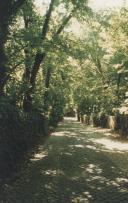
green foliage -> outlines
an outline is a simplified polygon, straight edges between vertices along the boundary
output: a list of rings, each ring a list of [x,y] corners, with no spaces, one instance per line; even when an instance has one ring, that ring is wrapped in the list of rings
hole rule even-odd
[[[14,106],[12,104],[8,103],[8,98],[4,99],[6,98],[0,100],[0,141],[1,139],[0,146],[0,178],[7,178],[11,173],[16,171],[17,169],[18,164],[23,161],[24,157],[25,159],[25,154],[38,144],[38,142],[41,138],[43,134],[43,136],[48,134],[48,123],[44,116],[39,113],[41,112],[32,112],[29,115],[24,113]]]
[[[0,28],[1,33],[1,55],[0,66],[1,70],[0,79],[0,91],[1,95],[0,108],[0,116],[1,121],[0,128],[2,143],[5,143],[4,148],[4,152],[7,149],[6,157],[10,160],[14,159],[8,156],[10,151],[13,157],[17,151],[17,161],[21,154],[35,143],[41,134],[45,134],[48,128],[48,124],[54,126],[60,121],[68,110],[76,108],[81,115],[85,114],[89,116],[94,112],[94,118],[96,125],[101,121],[97,116],[98,112],[102,112],[102,117],[105,121],[104,113],[113,114],[113,108],[118,108],[125,98],[125,92],[127,91],[128,71],[128,41],[127,37],[128,33],[127,23],[128,11],[126,8],[122,8],[117,12],[111,12],[92,13],[91,9],[87,7],[87,1],[69,0],[54,0],[44,6],[45,11],[42,16],[35,7],[35,3],[31,0],[26,0],[22,8],[20,4],[16,9],[16,13],[11,10],[16,1],[10,1],[7,6],[8,12],[0,22],[4,22]],[[73,32],[74,27],[73,22],[77,22],[80,27],[80,33],[76,34]],[[30,104],[29,113],[23,112],[25,100],[29,106]],[[19,145],[22,147],[18,150]],[[47,117],[46,121],[44,117]]]

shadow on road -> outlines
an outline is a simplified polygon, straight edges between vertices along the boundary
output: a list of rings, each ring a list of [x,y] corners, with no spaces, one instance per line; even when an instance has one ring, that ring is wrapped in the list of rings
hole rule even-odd
[[[128,143],[121,143],[121,142],[112,140],[101,133],[95,132],[93,128],[89,127],[86,127],[72,119],[67,119],[62,123],[60,124],[56,132],[52,134],[43,146],[40,146],[39,151],[30,161],[30,163],[23,173],[21,178],[15,182],[12,186],[8,186],[7,191],[5,191],[6,196],[4,198],[4,202],[11,203],[87,203],[128,203],[128,175],[127,171],[128,167]]]

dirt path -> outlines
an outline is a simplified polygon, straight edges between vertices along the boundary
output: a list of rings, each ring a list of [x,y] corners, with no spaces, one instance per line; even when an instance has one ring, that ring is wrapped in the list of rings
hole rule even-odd
[[[128,203],[128,143],[125,143],[112,139],[103,132],[98,132],[94,129],[90,127],[86,127],[72,119],[67,119],[61,124],[60,124],[56,132],[48,139],[44,145],[40,146],[39,153],[32,158],[27,169],[25,169],[20,179],[15,182],[12,186],[7,187],[7,191],[3,202],[8,203]]]

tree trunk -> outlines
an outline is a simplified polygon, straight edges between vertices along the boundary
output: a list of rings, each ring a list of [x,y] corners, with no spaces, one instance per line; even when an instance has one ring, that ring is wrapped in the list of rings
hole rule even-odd
[[[41,63],[43,62],[45,57],[45,53],[37,52],[35,57],[34,66],[33,64],[32,70],[30,74],[30,86],[26,93],[25,94],[23,102],[23,109],[26,111],[31,111],[32,107],[32,94],[35,87],[36,79]],[[44,24],[42,30],[42,34],[41,39],[42,37],[42,43],[44,42],[46,37],[49,26],[49,23],[53,9],[54,4],[55,0],[52,0],[50,4],[49,8],[46,14]]]
[[[24,106],[26,106],[27,104],[27,109],[29,109],[29,111],[32,107],[32,94],[35,87],[36,79],[38,72],[40,68],[40,66],[44,61],[45,57],[47,53],[43,52],[45,53],[37,52],[35,58],[34,64],[32,68],[30,79],[30,86],[31,86],[27,92],[27,93],[24,98]],[[52,0],[50,4],[49,8],[46,14],[44,23],[42,31],[42,44],[43,44],[46,38],[49,27],[49,24],[51,16],[52,13],[55,0]],[[62,23],[59,27],[57,31],[54,35],[52,40],[51,41],[52,43],[53,41],[63,30],[66,25],[72,17],[74,10],[73,10]],[[48,92],[45,92],[44,98],[45,96],[45,102],[47,97]],[[28,104],[30,105],[30,108],[28,108]],[[50,80],[50,74],[49,76],[49,82]],[[28,97],[28,102],[27,100]],[[30,99],[31,97],[31,101]],[[46,102],[45,103],[46,105]]]
[[[48,89],[50,85],[50,81],[51,77],[52,67],[48,67],[47,69],[45,81],[45,87],[44,100],[44,108],[45,112],[47,112],[49,107],[48,100],[49,93],[49,89]]]
[[[23,103],[23,107],[24,111],[28,111],[27,112],[32,110],[32,94],[35,87],[37,74],[39,70],[41,62],[43,62],[43,61],[45,57],[45,53],[37,53],[35,59],[34,65],[30,74],[30,86],[26,92],[24,98]]]

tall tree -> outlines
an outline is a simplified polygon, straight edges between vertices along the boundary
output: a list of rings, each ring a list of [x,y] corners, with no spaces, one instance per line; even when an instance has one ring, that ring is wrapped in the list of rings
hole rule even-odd
[[[5,48],[5,44],[6,44],[9,33],[9,27],[12,23],[13,20],[16,15],[16,14],[21,7],[24,3],[27,0],[15,0],[17,1],[11,0],[5,0],[0,3],[0,95],[4,94],[3,93],[5,82],[7,74],[8,68],[7,58]]]
[[[63,31],[65,27],[73,16],[77,15],[77,18],[81,18],[79,17],[86,14],[85,13],[88,9],[87,5],[87,1],[82,1],[81,3],[77,3],[79,2],[75,0],[70,2],[64,1],[66,2],[59,2],[55,0],[51,0],[49,7],[46,13],[45,19],[43,25],[41,37],[42,40],[41,41],[42,47],[44,50],[43,52],[38,50],[35,56],[34,64],[33,64],[30,75],[30,87],[26,93],[24,100],[24,106],[28,106],[30,105],[29,109],[31,109],[32,103],[32,93],[35,87],[36,80],[37,74],[39,70],[42,63],[43,63],[48,51],[49,50],[45,50],[44,46],[47,40],[49,48],[53,44],[54,44],[57,38]],[[49,29],[51,25],[50,23],[52,19],[51,18],[53,11],[59,7],[59,5],[61,5],[66,9],[69,14],[67,15],[64,13],[60,24],[57,29],[52,35],[50,40],[48,40],[47,36],[49,33]],[[68,7],[68,11],[67,9]]]

